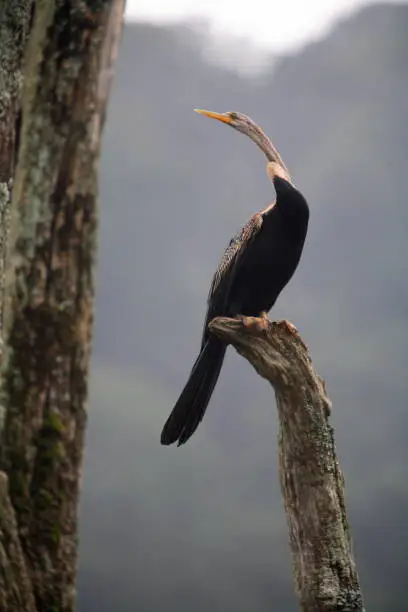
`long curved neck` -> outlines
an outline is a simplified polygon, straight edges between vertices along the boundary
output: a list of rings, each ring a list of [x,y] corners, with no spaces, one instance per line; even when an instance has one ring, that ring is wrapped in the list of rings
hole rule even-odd
[[[254,124],[250,133],[249,134],[250,138],[256,143],[265,155],[269,162],[271,162],[281,169],[285,175],[290,181],[290,176],[289,172],[280,155],[278,151],[271,141],[262,130],[260,127]]]

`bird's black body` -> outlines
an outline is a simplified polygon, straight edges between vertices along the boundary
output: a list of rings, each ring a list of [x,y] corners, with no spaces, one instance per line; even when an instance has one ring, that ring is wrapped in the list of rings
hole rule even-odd
[[[208,324],[214,317],[221,316],[233,317],[239,315],[256,316],[271,309],[280,293],[295,271],[301,256],[308,226],[309,210],[306,200],[292,184],[283,178],[275,177],[274,182],[277,196],[276,203],[251,218],[241,231],[231,241],[225,252],[213,279],[210,291],[200,354],[193,368],[188,382],[163,429],[161,440],[162,444],[170,444],[177,441],[179,445],[185,443],[194,432],[203,416],[218,378],[227,346],[208,332]]]
[[[293,185],[288,171],[277,150],[261,129],[246,115],[233,112],[221,114],[198,109],[199,113],[218,120],[247,135],[262,151],[268,160],[267,171],[275,186],[276,202],[261,212],[253,215],[241,231],[233,238],[225,251],[211,284],[200,352],[190,374],[189,379],[163,429],[161,437],[162,444],[185,443],[192,435],[203,417],[218,378],[226,351],[226,345],[208,331],[208,323],[217,316],[234,317],[238,315],[257,316],[270,310],[282,290],[292,276],[300,259],[308,227],[309,211],[305,198]]]
[[[227,296],[223,296],[226,301],[224,312],[211,312],[211,319],[216,316],[235,316],[239,314],[250,316],[257,316],[263,311],[270,311],[281,291],[291,278],[298,264],[302,252],[307,230],[309,214],[308,205],[301,193],[283,179],[276,177],[274,181],[277,194],[277,202],[265,211],[252,217],[249,223],[250,229],[243,241],[240,234],[238,238],[239,255],[233,267],[224,256],[221,266],[227,284],[230,273],[233,278]],[[209,302],[209,310],[213,311],[211,304],[215,296],[211,296]]]

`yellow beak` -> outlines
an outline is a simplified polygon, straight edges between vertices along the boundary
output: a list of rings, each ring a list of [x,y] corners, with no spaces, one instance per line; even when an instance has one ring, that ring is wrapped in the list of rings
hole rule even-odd
[[[232,119],[226,114],[215,113],[215,112],[205,110],[201,109],[194,109],[195,112],[220,121],[228,124],[232,123]]]

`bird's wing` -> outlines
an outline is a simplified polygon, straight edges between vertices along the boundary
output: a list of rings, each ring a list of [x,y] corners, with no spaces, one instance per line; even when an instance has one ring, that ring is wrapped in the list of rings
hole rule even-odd
[[[225,251],[212,281],[208,297],[208,307],[206,319],[203,332],[203,345],[207,336],[207,327],[209,322],[216,316],[218,316],[224,312],[231,286],[236,274],[244,261],[248,252],[248,249],[261,228],[263,221],[263,216],[260,212],[251,217],[244,227],[233,237]]]
[[[237,270],[242,263],[248,248],[250,244],[261,228],[263,219],[261,213],[254,214],[241,230],[232,238],[224,253],[211,284],[208,298],[208,302],[217,301],[220,295],[227,297],[229,288]]]

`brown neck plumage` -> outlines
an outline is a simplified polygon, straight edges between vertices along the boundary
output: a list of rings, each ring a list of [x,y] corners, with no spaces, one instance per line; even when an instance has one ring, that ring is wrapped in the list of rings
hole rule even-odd
[[[264,133],[260,127],[253,123],[252,129],[248,133],[249,137],[255,142],[265,155],[268,160],[267,170],[268,175],[272,181],[277,176],[286,180],[291,183],[292,181],[289,172],[278,151],[269,138]]]

